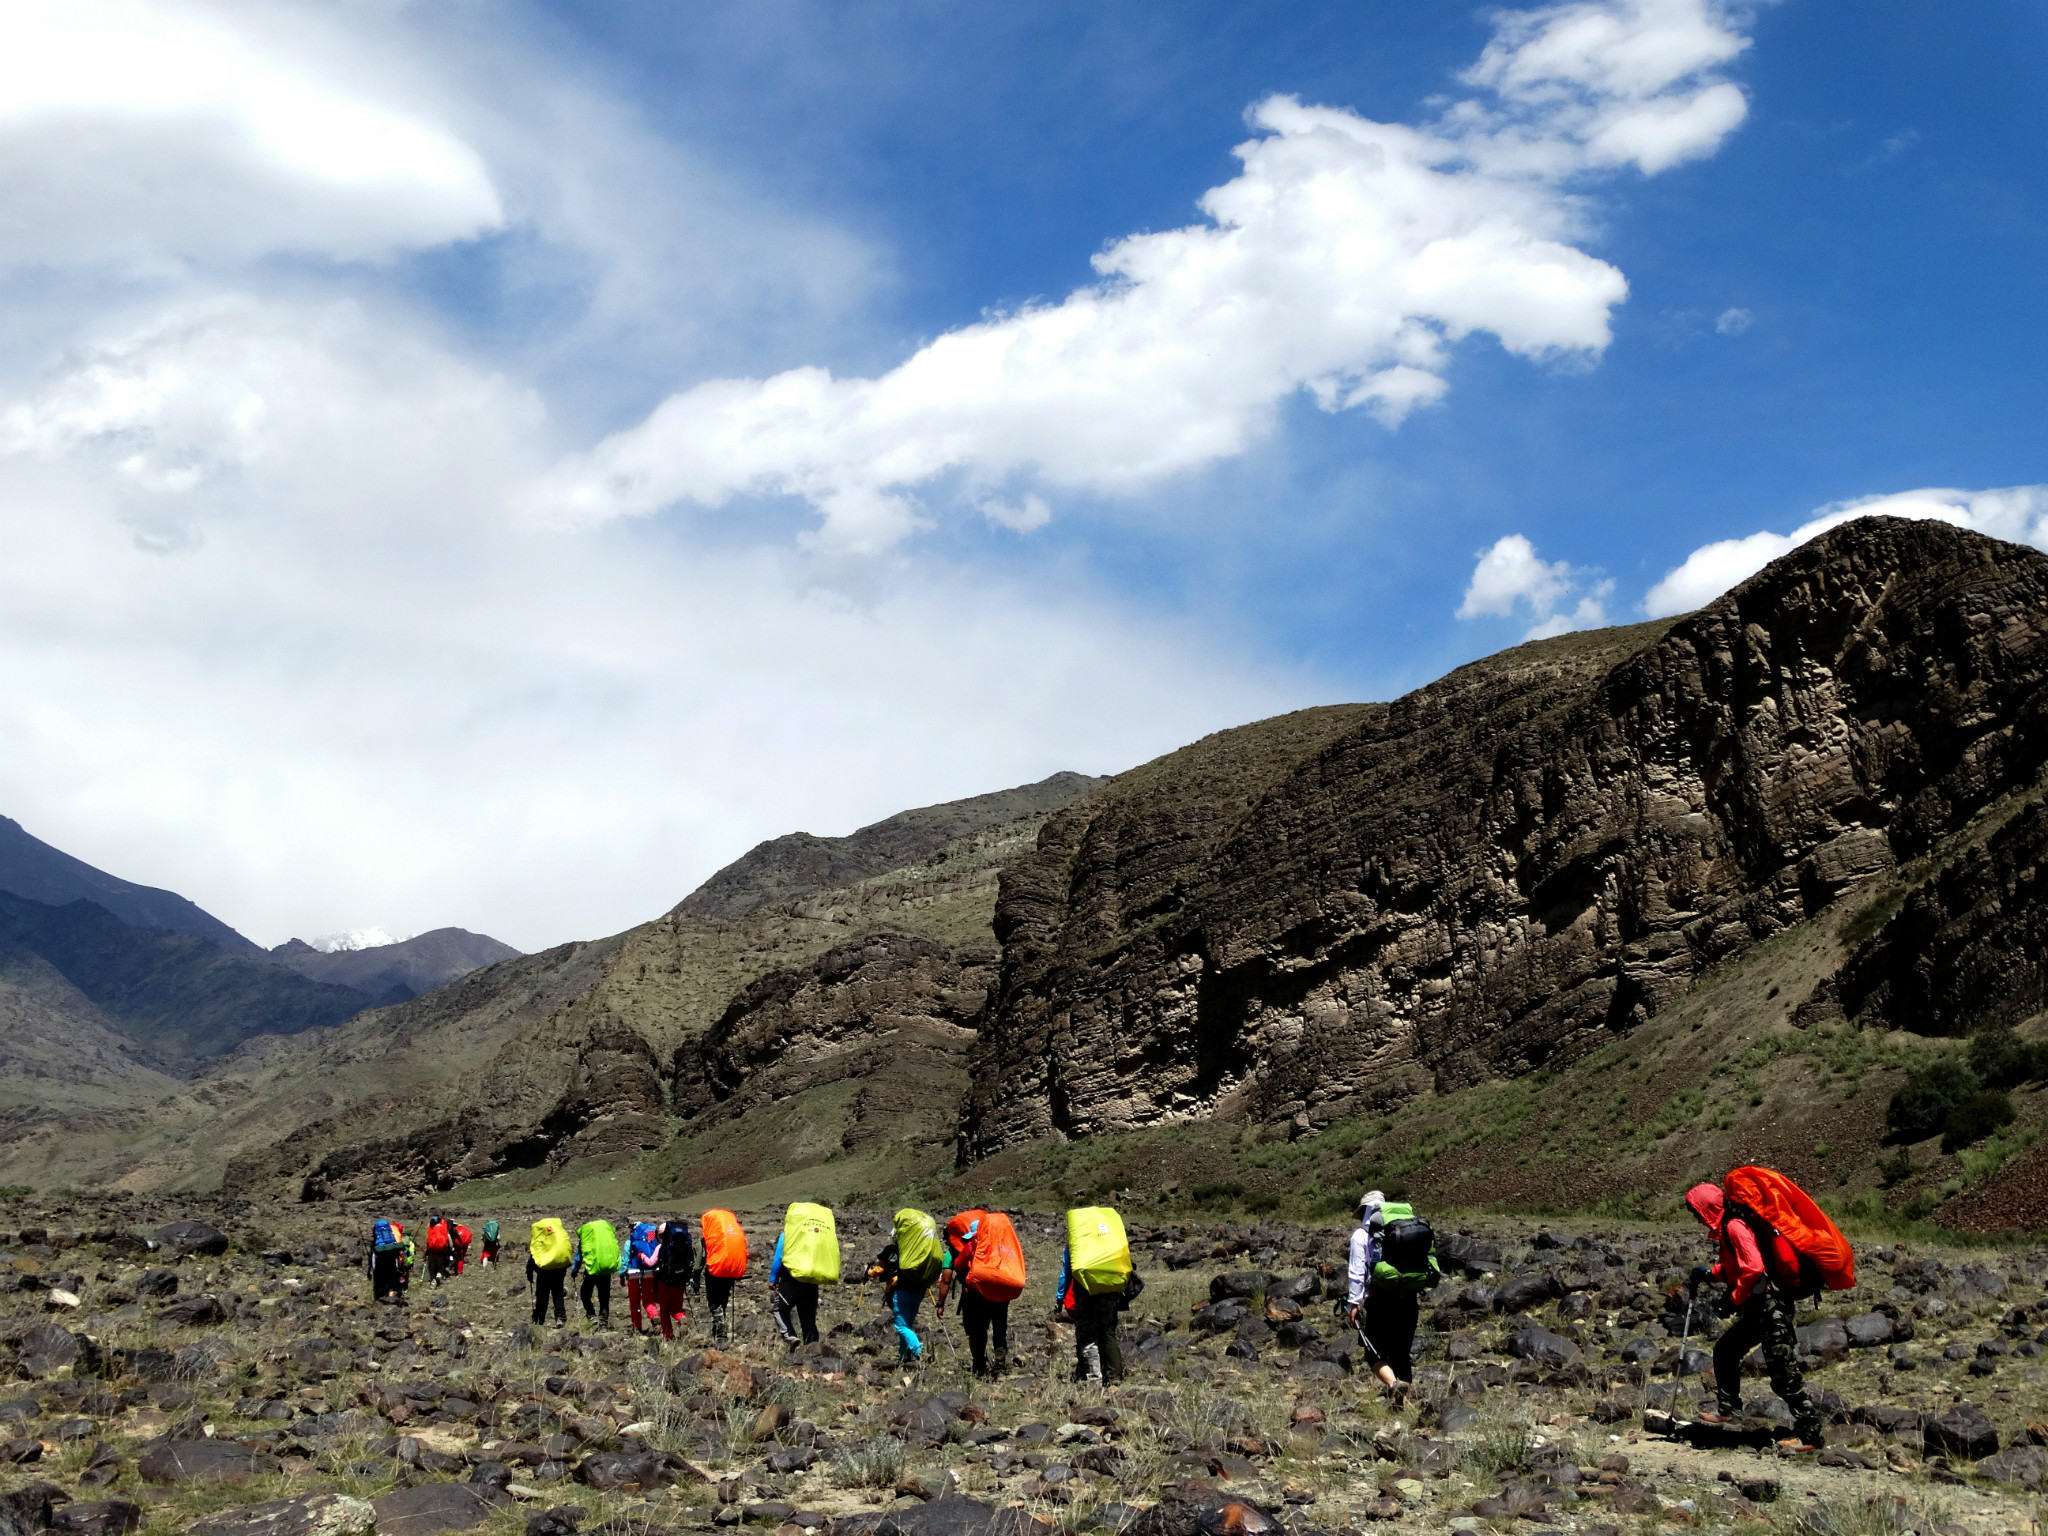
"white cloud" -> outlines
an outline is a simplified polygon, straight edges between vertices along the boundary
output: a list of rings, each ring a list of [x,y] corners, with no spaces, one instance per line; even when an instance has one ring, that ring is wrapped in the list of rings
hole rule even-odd
[[[1480,553],[1456,616],[1461,619],[1506,618],[1520,611],[1533,620],[1523,639],[1540,639],[1607,623],[1606,605],[1613,583],[1561,561],[1544,562],[1527,536],[1510,533]]]
[[[1230,636],[1114,602],[1070,574],[1042,585],[900,556],[869,568],[870,590],[849,593],[800,552],[706,546],[653,523],[544,532],[503,517],[505,498],[558,451],[548,413],[520,386],[436,346],[415,315],[358,303],[304,309],[277,301],[218,299],[83,347],[69,365],[3,405],[0,453],[0,806],[55,844],[130,877],[174,886],[267,943],[373,915],[393,933],[459,923],[528,947],[614,930],[662,911],[712,869],[758,840],[799,826],[834,833],[894,810],[1072,767],[1109,772],[1225,725],[1328,696],[1301,676],[1247,660]]]
[[[1717,541],[1696,549],[1650,589],[1643,602],[1643,612],[1656,618],[1701,608],[1781,556],[1834,527],[1857,517],[1878,515],[1939,520],[2005,540],[2048,550],[2048,485],[2025,485],[2000,489],[1975,491],[1941,488],[1914,490],[1834,503],[1818,509],[1812,518],[1787,533],[1763,531],[1740,538]]]
[[[1746,308],[1737,306],[1725,309],[1717,316],[1714,327],[1717,334],[1727,337],[1739,336],[1748,332],[1754,325],[1754,313]]]
[[[498,191],[479,153],[432,115],[407,102],[402,82],[375,79],[331,28],[299,26],[291,36],[269,32],[263,11],[166,0],[14,0],[0,11],[0,265],[139,263],[187,258],[240,260],[280,250],[355,259],[467,238],[498,227],[504,215]]]
[[[1238,176],[1200,199],[1204,222],[1115,241],[1093,260],[1099,279],[1056,302],[1016,309],[942,335],[877,377],[841,378],[818,366],[703,383],[670,396],[643,422],[566,461],[529,505],[541,518],[586,521],[769,496],[807,501],[828,547],[869,552],[892,545],[932,515],[912,498],[949,475],[975,487],[1023,479],[1114,496],[1238,455],[1269,432],[1286,402],[1303,391],[1329,412],[1363,407],[1389,427],[1445,394],[1452,346],[1480,332],[1528,360],[1595,357],[1610,341],[1610,313],[1628,291],[1621,272],[1577,247],[1584,211],[1566,182],[1624,163],[1649,173],[1711,151],[1743,115],[1741,91],[1711,74],[1747,46],[1710,0],[1602,0],[1498,17],[1495,38],[1467,78],[1483,92],[1419,129],[1275,96],[1255,106]]]
[[[1747,102],[1739,88],[1714,74],[1750,46],[1725,6],[1714,0],[1573,0],[1569,3],[1495,13],[1495,34],[1464,82],[1492,93],[1498,103],[1471,103],[1460,116],[1471,130],[1492,135],[1495,152],[1531,164],[1610,166],[1632,165],[1647,175],[1711,154],[1746,116]]]

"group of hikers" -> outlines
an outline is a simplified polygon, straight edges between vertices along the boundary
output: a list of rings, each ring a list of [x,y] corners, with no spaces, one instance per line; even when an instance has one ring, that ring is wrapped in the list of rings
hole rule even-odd
[[[427,1281],[437,1286],[465,1271],[476,1234],[466,1225],[437,1213],[426,1222],[424,1248],[398,1221],[382,1217],[374,1222],[366,1266],[372,1285],[373,1301],[403,1304],[423,1256]],[[499,1223],[494,1219],[484,1223],[480,1261],[485,1268],[496,1262],[499,1248]]]
[[[1802,1452],[1821,1446],[1821,1421],[1798,1362],[1792,1307],[1801,1298],[1854,1285],[1853,1253],[1837,1227],[1791,1179],[1771,1169],[1738,1166],[1721,1181],[1695,1185],[1684,1200],[1716,1243],[1715,1263],[1694,1268],[1685,1287],[1681,1354],[1703,1289],[1728,1321],[1712,1351],[1717,1406],[1698,1415],[1706,1425],[1725,1424],[1741,1411],[1744,1356],[1761,1344],[1768,1375],[1794,1422],[1781,1447]],[[674,1219],[625,1222],[587,1220],[572,1233],[554,1216],[532,1222],[526,1267],[534,1324],[565,1325],[567,1282],[577,1277],[586,1322],[608,1328],[614,1276],[622,1278],[632,1327],[672,1341],[688,1294],[702,1292],[713,1344],[730,1343],[733,1288],[750,1272],[747,1239],[734,1212],[713,1207],[691,1222]],[[975,1377],[998,1377],[1009,1368],[1008,1308],[1026,1291],[1027,1265],[1015,1225],[1006,1213],[973,1207],[941,1223],[924,1210],[896,1210],[887,1241],[865,1271],[880,1286],[905,1366],[927,1357],[917,1320],[929,1294],[940,1318],[955,1295]],[[1361,1197],[1349,1246],[1342,1309],[1380,1386],[1398,1398],[1410,1388],[1421,1296],[1443,1278],[1431,1227],[1411,1206],[1374,1189]],[[1111,1206],[1069,1209],[1054,1307],[1074,1328],[1074,1380],[1102,1384],[1124,1376],[1118,1322],[1143,1289],[1121,1218]],[[820,1290],[843,1280],[835,1213],[826,1205],[799,1201],[788,1206],[766,1270],[775,1326],[788,1346],[817,1342]],[[417,1250],[398,1222],[374,1222],[370,1266],[375,1300],[403,1300]],[[427,1274],[434,1283],[462,1273],[472,1240],[468,1227],[437,1215],[427,1225]],[[482,1263],[497,1259],[498,1223],[484,1225]]]

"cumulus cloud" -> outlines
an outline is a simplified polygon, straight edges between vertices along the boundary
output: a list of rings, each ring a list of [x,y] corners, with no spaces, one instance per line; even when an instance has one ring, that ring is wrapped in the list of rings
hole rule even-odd
[[[1491,156],[1554,172],[1629,164],[1648,176],[1713,153],[1746,116],[1748,102],[1739,88],[1715,74],[1749,47],[1726,6],[1707,0],[1573,0],[1569,3],[1496,13],[1494,36],[1462,80],[1492,96],[1461,104],[1452,115],[1476,136],[1489,136]]]
[[[1527,536],[1510,533],[1479,554],[1457,615],[1460,619],[1507,618],[1519,612],[1532,620],[1523,639],[1540,639],[1607,623],[1606,603],[1612,591],[1612,582],[1562,561],[1543,561]]]
[[[1712,151],[1744,115],[1742,92],[1714,73],[1747,45],[1712,0],[1592,0],[1497,16],[1494,38],[1465,80],[1477,91],[1425,126],[1395,125],[1277,95],[1254,106],[1237,176],[1200,199],[1201,223],[1116,240],[1094,258],[1097,280],[1054,303],[1025,306],[943,334],[877,377],[839,377],[819,366],[702,383],[669,397],[642,422],[565,461],[527,505],[541,519],[589,521],[762,497],[798,497],[816,512],[822,543],[848,552],[886,549],[929,520],[934,484],[952,476],[976,488],[1028,478],[1045,488],[1118,496],[1240,454],[1268,433],[1288,400],[1304,392],[1326,411],[1364,409],[1389,428],[1445,395],[1453,347],[1479,333],[1530,361],[1598,356],[1628,285],[1619,270],[1582,250],[1581,181],[1624,164],[1649,175]]]
[[[147,0],[12,0],[0,18],[0,265],[242,259],[282,250],[358,260],[463,239],[499,227],[504,209],[489,170],[473,147],[384,79],[350,67],[348,46],[325,29],[288,36],[267,30],[262,10]]]
[[[1316,699],[1311,680],[1240,655],[1227,636],[1137,609],[1074,578],[1044,588],[930,559],[891,558],[886,579],[851,593],[795,550],[704,546],[651,523],[543,531],[503,517],[504,499],[558,452],[555,423],[528,390],[436,343],[417,315],[352,301],[323,308],[237,298],[201,303],[128,331],[112,326],[0,412],[0,740],[0,805],[57,845],[127,875],[173,885],[267,942],[371,918],[400,933],[460,922],[529,947],[614,930],[664,910],[721,862],[792,826],[837,833],[894,810],[1068,768],[1116,770],[1216,727]]]
[[[1751,329],[1754,323],[1754,313],[1747,308],[1736,306],[1725,309],[1717,316],[1714,327],[1717,334],[1728,337],[1743,335]]]
[[[1709,603],[1774,560],[1815,537],[1854,518],[1877,515],[1938,520],[2001,539],[2048,550],[2048,485],[2024,485],[1990,490],[1931,488],[1879,495],[1829,504],[1788,533],[1762,531],[1740,538],[1717,541],[1697,548],[1650,589],[1643,601],[1643,611],[1653,618],[1687,612]]]

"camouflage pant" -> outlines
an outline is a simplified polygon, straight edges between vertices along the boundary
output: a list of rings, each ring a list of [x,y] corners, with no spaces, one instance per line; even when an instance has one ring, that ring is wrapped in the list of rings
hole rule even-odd
[[[1808,1441],[1817,1441],[1822,1428],[1820,1415],[1807,1391],[1797,1353],[1793,1300],[1783,1292],[1764,1283],[1741,1308],[1714,1346],[1713,1355],[1718,1403],[1724,1414],[1740,1411],[1743,1358],[1760,1342],[1772,1387],[1792,1414],[1796,1431]]]

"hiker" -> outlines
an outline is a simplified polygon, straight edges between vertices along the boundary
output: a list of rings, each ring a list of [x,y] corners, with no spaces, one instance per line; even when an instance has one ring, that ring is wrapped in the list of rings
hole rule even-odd
[[[473,1241],[473,1233],[469,1227],[458,1222],[451,1225],[452,1246],[454,1273],[459,1276],[464,1273],[468,1257]]]
[[[647,1323],[657,1319],[659,1311],[657,1263],[660,1247],[660,1222],[640,1221],[632,1223],[624,1258],[625,1290],[634,1333],[642,1333]]]
[[[885,1299],[899,1342],[899,1364],[912,1365],[922,1362],[925,1348],[914,1326],[927,1290],[948,1271],[951,1255],[932,1216],[909,1207],[894,1213],[892,1240],[882,1249],[869,1268],[869,1276],[883,1282]]]
[[[673,1340],[675,1324],[685,1318],[684,1298],[696,1279],[695,1253],[689,1227],[686,1223],[671,1219],[663,1222],[659,1230],[659,1247],[655,1273],[660,1325],[664,1341]]]
[[[968,1341],[974,1377],[989,1379],[1000,1377],[1008,1368],[1007,1323],[1010,1302],[1023,1292],[1026,1279],[1024,1256],[1013,1225],[1004,1213],[972,1209],[955,1214],[946,1224],[945,1237],[952,1261],[938,1278],[936,1312],[942,1318],[952,1287],[959,1287],[959,1316]],[[991,1333],[994,1344],[993,1364],[988,1356]]]
[[[784,1227],[776,1245],[769,1275],[778,1330],[788,1345],[818,1343],[820,1336],[816,1320],[821,1285],[840,1283],[841,1261],[834,1215],[828,1207],[810,1202],[793,1202],[786,1210]]]
[[[497,1219],[493,1218],[486,1221],[483,1228],[480,1258],[480,1267],[489,1268],[498,1261],[500,1242],[500,1225]]]
[[[1124,1368],[1118,1331],[1120,1314],[1138,1298],[1144,1284],[1136,1272],[1120,1215],[1110,1207],[1074,1208],[1067,1213],[1067,1236],[1057,1288],[1057,1306],[1075,1323],[1075,1380],[1106,1385],[1123,1379]]]
[[[1794,1300],[1804,1289],[1800,1250],[1746,1207],[1729,1203],[1720,1184],[1701,1182],[1685,1193],[1685,1204],[1714,1238],[1718,1252],[1714,1265],[1695,1267],[1688,1280],[1689,1295],[1711,1282],[1723,1287],[1717,1310],[1732,1319],[1713,1347],[1717,1408],[1699,1412],[1697,1421],[1716,1427],[1730,1424],[1742,1411],[1741,1388],[1744,1356],[1760,1343],[1772,1387],[1793,1415],[1793,1435],[1778,1442],[1782,1450],[1801,1452],[1818,1450],[1823,1442],[1821,1414],[1807,1391],[1798,1357],[1794,1313]]]
[[[1349,1240],[1345,1317],[1358,1332],[1378,1380],[1387,1391],[1399,1399],[1412,1386],[1414,1341],[1419,1319],[1419,1296],[1442,1278],[1434,1253],[1432,1229],[1406,1203],[1388,1203],[1382,1191],[1369,1190],[1358,1203],[1358,1223]]]
[[[419,1262],[419,1249],[415,1239],[395,1223],[400,1236],[399,1277],[399,1301],[404,1304],[413,1277]]]
[[[451,1225],[445,1215],[435,1215],[428,1224],[426,1239],[427,1273],[429,1281],[437,1287],[452,1275],[454,1266],[453,1249],[453,1235]]]
[[[599,1327],[609,1328],[612,1281],[621,1268],[621,1253],[615,1229],[607,1220],[595,1219],[583,1224],[578,1230],[573,1248],[569,1272],[571,1276],[581,1275],[580,1299],[587,1325],[595,1321]]]
[[[731,1294],[738,1280],[745,1276],[748,1266],[748,1252],[744,1233],[734,1213],[721,1207],[704,1211],[700,1220],[703,1239],[702,1281],[713,1345],[729,1344],[731,1339],[729,1308]]]
[[[533,1291],[532,1324],[540,1326],[551,1303],[556,1327],[566,1327],[566,1283],[572,1259],[572,1243],[560,1218],[546,1217],[532,1223],[526,1277]]]
[[[378,1218],[373,1224],[367,1269],[372,1283],[373,1302],[383,1302],[389,1299],[396,1303],[403,1303],[402,1243],[403,1231],[398,1223],[387,1218]]]

